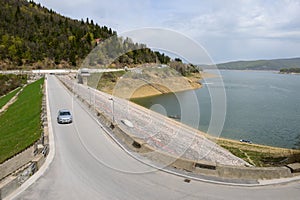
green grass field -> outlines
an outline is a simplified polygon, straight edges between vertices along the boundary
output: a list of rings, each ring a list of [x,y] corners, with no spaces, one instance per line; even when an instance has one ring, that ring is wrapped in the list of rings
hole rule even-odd
[[[25,149],[31,145],[40,138],[41,134],[41,123],[40,119],[42,98],[43,94],[41,85],[42,85],[45,79],[41,79],[25,87],[23,91],[19,95],[17,101],[9,107],[7,111],[0,116],[0,163],[4,162],[4,161]]]
[[[6,95],[1,97],[0,100],[0,109],[8,102],[9,102],[11,98],[13,98],[16,94],[21,88],[17,88],[17,89],[11,92]]]

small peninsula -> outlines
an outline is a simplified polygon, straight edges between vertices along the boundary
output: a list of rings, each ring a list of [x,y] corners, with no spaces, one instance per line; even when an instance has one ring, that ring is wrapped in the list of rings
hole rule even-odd
[[[190,64],[176,63],[176,66],[186,66],[183,68],[178,68],[174,67],[174,62],[169,65],[155,64],[145,64],[141,66],[135,68],[131,68],[125,71],[113,72],[107,72],[100,74],[94,74],[91,76],[97,76],[100,78],[93,77],[89,80],[100,80],[97,84],[97,88],[102,91],[106,92],[125,99],[140,98],[157,95],[182,91],[197,89],[202,87],[200,80],[206,77],[206,73],[203,72]],[[89,85],[95,85],[95,83],[90,82]]]
[[[278,73],[285,74],[300,74],[300,68],[284,68],[280,69],[280,72]]]

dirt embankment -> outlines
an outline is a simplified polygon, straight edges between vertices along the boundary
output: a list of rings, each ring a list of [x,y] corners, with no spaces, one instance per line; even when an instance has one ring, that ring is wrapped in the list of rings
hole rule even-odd
[[[197,89],[202,87],[200,80],[204,78],[210,78],[215,77],[215,75],[202,72],[200,73],[192,73],[188,76],[184,76],[180,75],[177,71],[167,68],[147,67],[149,68],[137,69],[120,74],[103,74],[100,81],[99,80],[98,89],[107,93],[112,94],[119,97],[127,99],[136,98],[140,98],[157,95]]]
[[[198,79],[192,80],[190,76],[190,78],[179,76],[164,77],[156,76],[158,77],[153,77],[146,79],[135,79],[127,78],[118,83],[117,86],[113,92],[117,96],[128,99],[133,98],[139,98],[151,96],[177,92],[196,89],[201,88],[201,84]]]

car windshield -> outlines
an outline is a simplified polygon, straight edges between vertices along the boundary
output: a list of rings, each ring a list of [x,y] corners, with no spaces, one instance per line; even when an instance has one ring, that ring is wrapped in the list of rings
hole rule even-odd
[[[60,112],[60,115],[71,115],[70,112],[66,111],[62,111],[64,112]]]

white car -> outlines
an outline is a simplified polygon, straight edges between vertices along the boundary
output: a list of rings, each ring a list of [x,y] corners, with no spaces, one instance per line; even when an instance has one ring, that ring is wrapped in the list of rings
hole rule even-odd
[[[73,119],[72,121],[72,116],[70,111],[66,109],[62,109],[58,111],[57,121],[59,124],[72,123]]]

